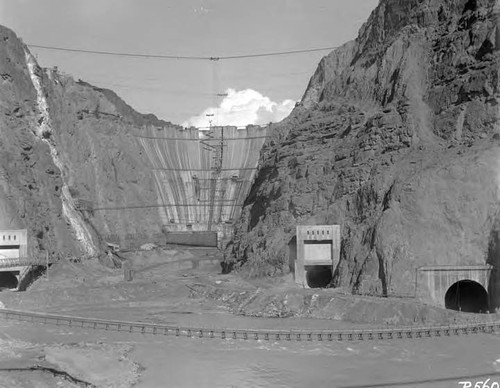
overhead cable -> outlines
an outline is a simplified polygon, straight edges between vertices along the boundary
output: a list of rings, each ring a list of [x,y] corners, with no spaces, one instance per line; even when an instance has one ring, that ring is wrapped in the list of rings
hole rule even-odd
[[[331,50],[337,48],[336,46],[328,47],[286,51],[278,52],[256,53],[252,53],[239,55],[219,56],[192,56],[174,55],[152,54],[127,53],[121,52],[99,51],[49,46],[28,44],[29,47],[49,50],[69,52],[103,55],[140,58],[161,59],[190,60],[204,60],[213,61],[250,58],[265,57],[287,55],[306,53]]]

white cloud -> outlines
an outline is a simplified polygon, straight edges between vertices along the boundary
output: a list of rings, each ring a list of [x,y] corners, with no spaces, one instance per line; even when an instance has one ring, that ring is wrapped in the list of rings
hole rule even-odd
[[[295,101],[288,99],[279,103],[271,101],[271,99],[252,89],[247,89],[239,91],[232,89],[227,89],[225,93],[228,94],[221,102],[218,108],[212,107],[206,109],[200,114],[192,117],[182,124],[183,126],[208,127],[210,118],[212,121],[212,125],[222,125],[245,126],[251,124],[263,125],[272,122],[276,122],[281,120],[289,114],[295,105]],[[214,117],[207,117],[206,114],[214,114]]]

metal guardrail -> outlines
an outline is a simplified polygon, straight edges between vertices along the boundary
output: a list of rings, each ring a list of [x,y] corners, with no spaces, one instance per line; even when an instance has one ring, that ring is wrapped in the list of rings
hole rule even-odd
[[[219,329],[177,326],[148,323],[119,321],[40,313],[6,309],[0,309],[0,318],[26,322],[48,324],[64,326],[106,330],[112,331],[158,335],[228,339],[288,341],[347,341],[384,340],[443,337],[481,333],[495,333],[500,332],[500,321],[485,323],[439,326],[411,326],[396,328],[388,328],[349,330],[298,330],[233,329],[225,328]]]
[[[57,259],[49,257],[49,259],[45,258],[36,258],[23,257],[19,258],[0,258],[0,268],[6,268],[24,266],[46,266],[47,264],[51,264],[57,261]]]

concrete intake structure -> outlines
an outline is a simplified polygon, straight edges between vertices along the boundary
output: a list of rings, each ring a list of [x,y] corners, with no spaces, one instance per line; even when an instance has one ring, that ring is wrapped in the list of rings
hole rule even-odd
[[[290,258],[294,263],[294,273],[295,283],[301,285],[306,288],[315,288],[326,287],[332,279],[333,272],[339,261],[340,253],[340,225],[317,225],[313,226],[303,225],[296,226],[296,242],[289,244],[290,252]]]

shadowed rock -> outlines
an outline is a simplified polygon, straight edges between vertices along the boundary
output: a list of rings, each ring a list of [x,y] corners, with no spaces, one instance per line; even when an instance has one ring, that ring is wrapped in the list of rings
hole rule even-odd
[[[498,69],[499,64],[497,15],[494,11],[495,1],[382,0],[361,29],[356,40],[345,44],[322,59],[305,92],[301,104],[273,131],[272,138],[263,147],[257,176],[236,229],[234,242],[226,254],[227,265],[238,263],[252,273],[273,275],[288,271],[288,245],[297,224],[340,224],[342,236],[340,263],[334,272],[333,285],[347,287],[357,292],[380,295],[412,295],[415,291],[415,269],[425,265],[455,265],[484,264],[489,260],[488,249],[493,222],[499,206],[500,148]]]

